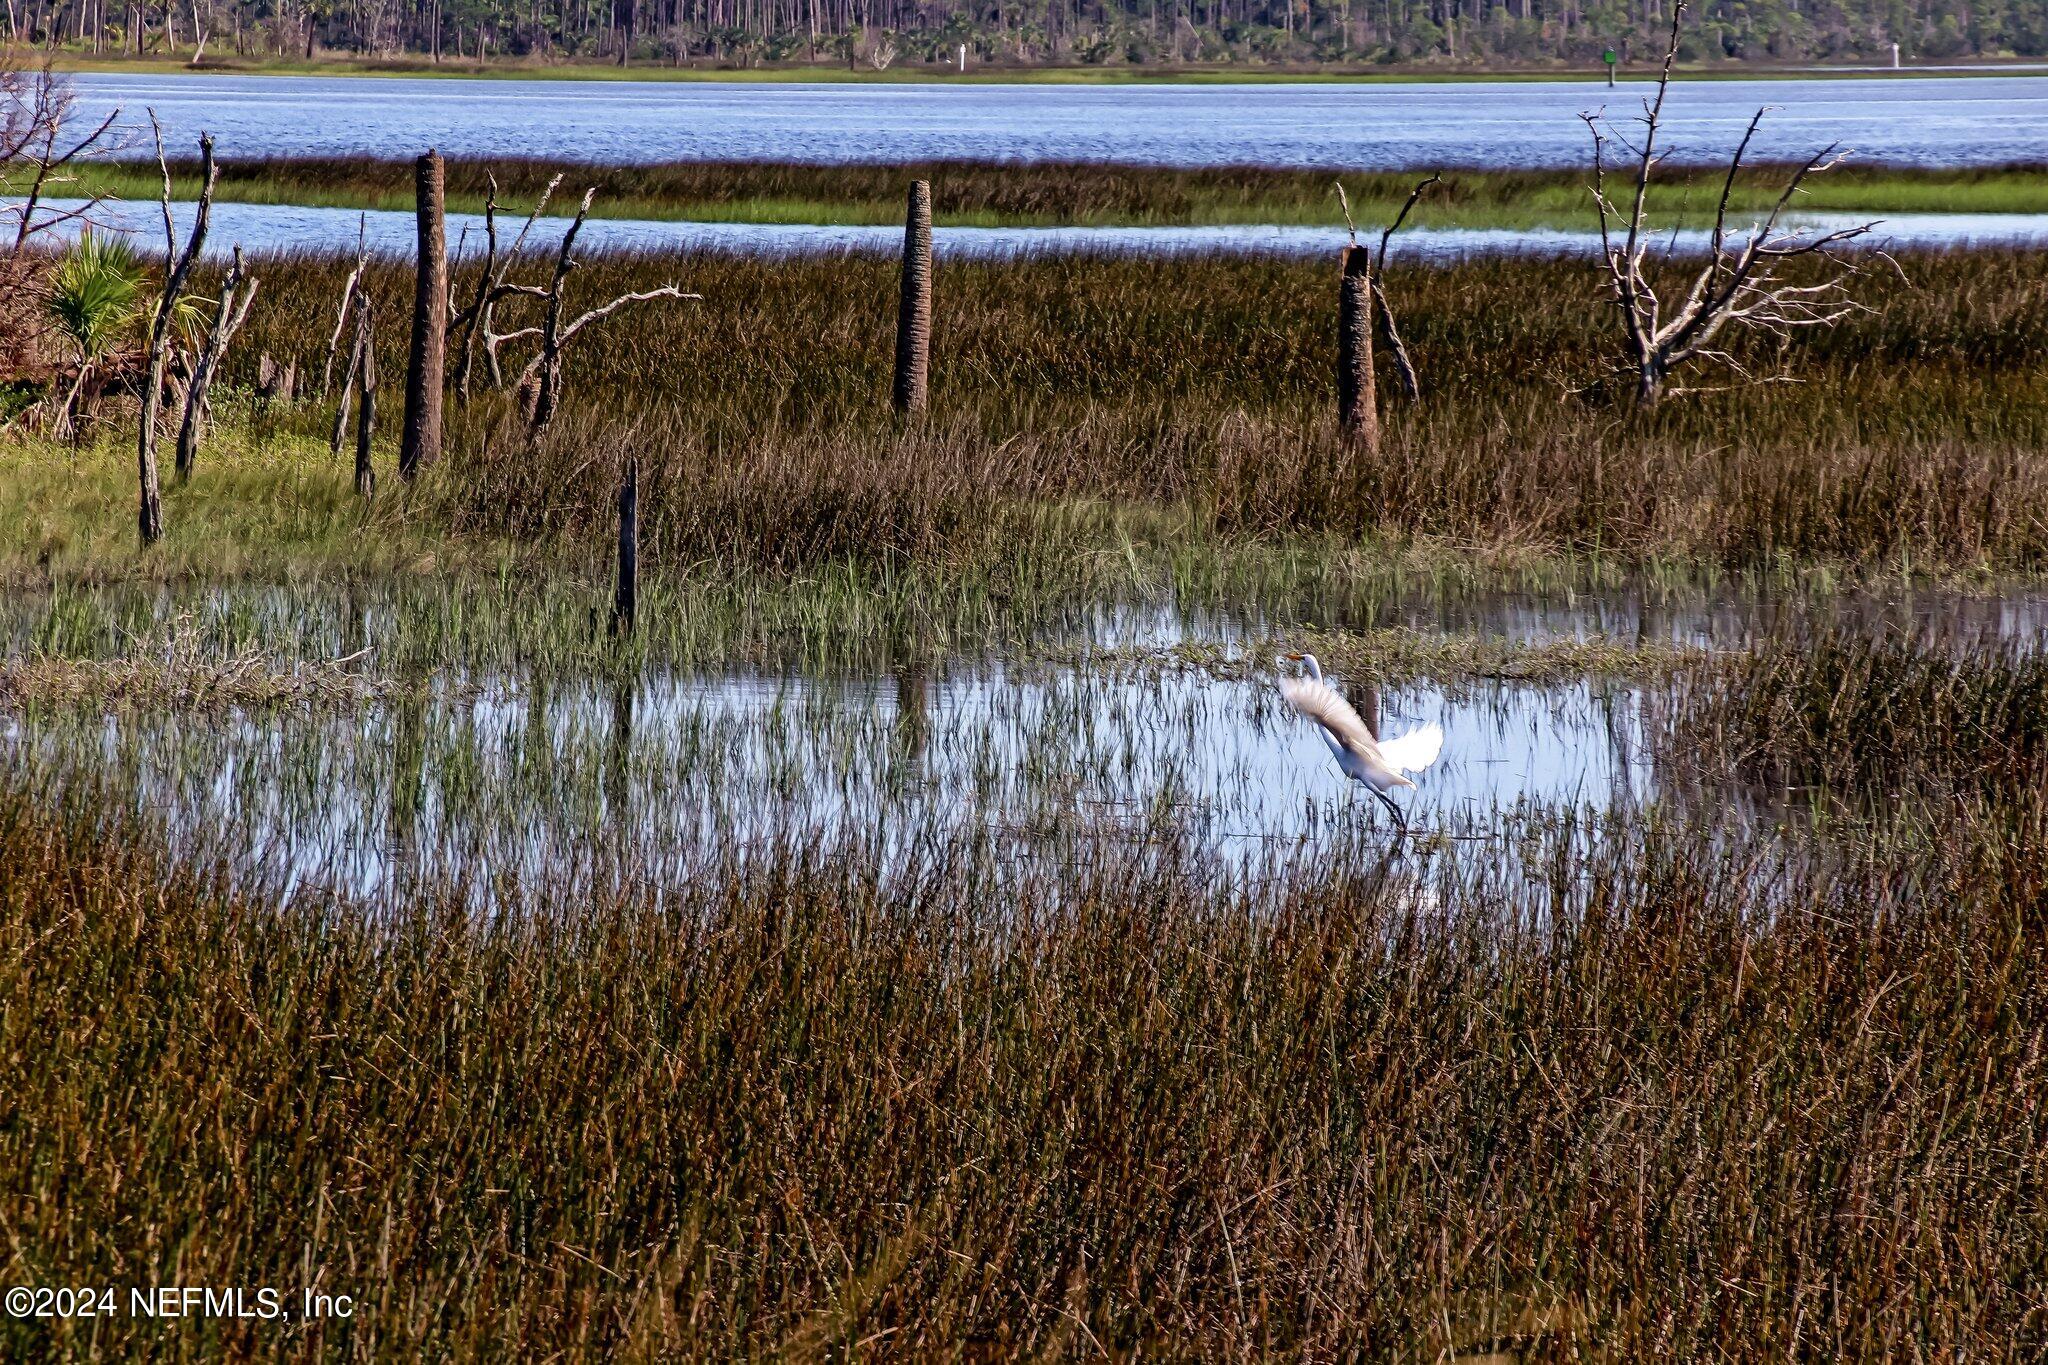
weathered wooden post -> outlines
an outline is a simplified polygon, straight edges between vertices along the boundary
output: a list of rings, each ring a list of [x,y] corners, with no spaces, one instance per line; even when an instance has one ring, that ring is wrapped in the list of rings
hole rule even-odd
[[[628,456],[618,493],[617,561],[613,612],[611,626],[613,634],[631,634],[634,628],[637,605],[637,504],[638,456]]]
[[[903,253],[893,392],[894,406],[899,413],[907,415],[923,412],[927,403],[930,340],[932,319],[932,263],[931,198],[929,181],[917,180],[910,185]]]
[[[416,162],[416,203],[418,246],[416,292],[399,459],[400,476],[410,481],[422,466],[435,462],[441,451],[443,379],[447,317],[447,268],[445,238],[445,166],[439,154],[431,149]]]
[[[1340,428],[1347,441],[1366,454],[1377,453],[1379,441],[1372,342],[1372,321],[1370,255],[1366,249],[1355,245],[1343,249],[1338,316],[1338,407]]]
[[[375,476],[372,458],[372,443],[375,429],[377,376],[374,349],[374,318],[370,299],[366,291],[358,300],[358,330],[360,402],[358,407],[355,452],[354,485],[356,493],[366,501],[374,498]]]

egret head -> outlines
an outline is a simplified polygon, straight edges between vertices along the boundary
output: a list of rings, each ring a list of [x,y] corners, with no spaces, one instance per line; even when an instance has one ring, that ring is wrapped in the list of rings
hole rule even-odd
[[[1302,652],[1291,652],[1283,656],[1286,660],[1302,664],[1307,674],[1319,681],[1322,677],[1322,672],[1319,663],[1313,654]]]

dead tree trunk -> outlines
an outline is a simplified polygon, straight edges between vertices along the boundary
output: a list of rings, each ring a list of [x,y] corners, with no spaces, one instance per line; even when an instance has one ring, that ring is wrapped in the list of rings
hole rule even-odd
[[[175,455],[175,471],[180,483],[189,478],[208,418],[208,395],[211,383],[234,335],[246,320],[260,282],[245,272],[241,251],[238,245],[222,288],[216,320],[198,360],[187,391]]]
[[[375,485],[372,446],[376,422],[377,375],[374,347],[374,319],[370,299],[366,295],[358,301],[358,338],[360,390],[355,446],[354,485],[356,493],[366,501],[374,497]]]
[[[1337,380],[1339,425],[1345,439],[1365,454],[1377,454],[1379,438],[1372,342],[1373,308],[1370,253],[1363,247],[1351,246],[1343,249],[1338,311],[1338,367]]]
[[[932,248],[930,183],[921,180],[912,182],[909,193],[902,264],[893,389],[894,408],[902,415],[921,413],[927,405],[930,339],[932,322]]]
[[[487,308],[493,299],[514,296],[538,297],[545,303],[541,325],[498,335],[485,324],[485,350],[494,371],[497,367],[497,349],[506,343],[529,336],[538,336],[540,349],[523,370],[516,386],[532,433],[537,436],[549,425],[558,407],[562,393],[563,359],[567,347],[585,327],[601,322],[627,305],[662,298],[695,300],[700,296],[683,293],[676,285],[666,285],[653,290],[624,294],[563,324],[566,283],[577,264],[572,254],[575,241],[587,219],[596,190],[586,190],[578,211],[562,239],[549,286],[497,285],[483,294],[482,307]]]
[[[445,166],[439,154],[431,150],[416,161],[416,202],[418,241],[415,302],[399,460],[400,477],[411,480],[420,468],[437,460],[441,451],[443,379],[447,320],[447,268],[445,234]]]
[[[349,427],[351,409],[360,375],[362,356],[361,332],[362,320],[358,317],[356,321],[357,333],[352,338],[331,431],[330,446],[331,454],[338,456]],[[344,304],[344,310],[352,310],[358,305],[353,287],[349,298]]]
[[[1377,252],[1369,271],[1370,298],[1404,397],[1411,405],[1420,401],[1419,378],[1399,331],[1396,318],[1383,286],[1389,244],[1428,188],[1442,181],[1441,174],[1432,174],[1415,184],[1397,215],[1381,232]],[[1353,249],[1357,247],[1357,230],[1343,185],[1340,180],[1335,186]]]
[[[166,242],[166,279],[150,329],[147,367],[142,396],[138,440],[139,509],[138,526],[140,541],[145,549],[160,540],[163,532],[160,485],[156,455],[157,428],[179,298],[202,247],[208,228],[213,191],[217,174],[211,137],[201,135],[201,192],[195,208],[194,225],[182,252],[177,247],[171,211],[171,177],[163,151],[160,127],[151,119],[162,180],[162,211]]]
[[[342,337],[350,321],[350,311],[357,297],[357,287],[362,282],[368,263],[366,240],[366,214],[359,218],[358,250],[354,267],[341,292],[341,302],[323,366],[320,397],[324,400],[329,390],[333,364]]]
[[[615,596],[611,626],[613,633],[630,635],[634,629],[637,607],[638,519],[638,458],[628,456],[618,494],[618,521]]]

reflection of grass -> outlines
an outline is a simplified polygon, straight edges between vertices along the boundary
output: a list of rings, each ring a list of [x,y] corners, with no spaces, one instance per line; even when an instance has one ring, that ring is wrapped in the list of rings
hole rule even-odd
[[[511,212],[524,213],[549,175],[562,170],[567,186],[599,185],[596,214],[616,218],[798,224],[885,224],[901,221],[904,184],[915,176],[934,181],[936,221],[942,226],[1162,225],[1238,223],[1340,225],[1329,172],[1231,168],[1202,170],[1069,164],[1004,166],[981,163],[834,167],[760,163],[696,163],[595,168],[531,161],[462,161],[449,166],[449,204],[457,212],[482,212],[487,171],[495,172]],[[1885,214],[2048,212],[2048,170],[2030,166],[1956,172],[1849,166],[1813,181],[1796,205],[1801,211]],[[1578,172],[1452,172],[1418,205],[1413,222],[1436,227],[1587,227],[1591,222],[1585,176]],[[409,211],[413,201],[410,163],[347,158],[229,164],[223,172],[219,196],[232,201]],[[1675,168],[1653,189],[1652,206],[1662,225],[1704,223],[1721,188],[1709,173]],[[1361,225],[1389,221],[1417,175],[1359,172],[1342,176]],[[84,184],[129,200],[155,198],[159,182],[138,166],[101,163],[87,171]],[[1762,167],[1739,181],[1733,199],[1739,224],[1770,206],[1781,173]],[[177,193],[197,193],[190,166],[180,166]],[[558,214],[572,213],[578,196],[568,191],[551,206]]]

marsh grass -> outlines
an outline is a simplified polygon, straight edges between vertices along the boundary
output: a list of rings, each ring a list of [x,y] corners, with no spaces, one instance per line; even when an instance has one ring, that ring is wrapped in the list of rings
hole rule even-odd
[[[500,913],[464,914],[459,887],[428,884],[378,911],[303,894],[289,902],[209,861],[178,861],[117,802],[14,785],[0,796],[0,1047],[11,1059],[0,1180],[20,1276],[51,1283],[120,1282],[165,1264],[189,1282],[304,1284],[357,1294],[357,1316],[290,1328],[215,1318],[168,1329],[192,1353],[734,1358],[1001,1358],[1091,1352],[1437,1359],[1458,1348],[1624,1359],[2033,1354],[2043,1342],[2042,1145],[2035,1102],[2044,1022],[2039,922],[2048,812],[2033,789],[1944,811],[1941,840],[1874,830],[1853,846],[1731,844],[1707,824],[1646,810],[1602,822],[1531,811],[1503,831],[1499,860],[1461,863],[1345,845],[1235,888],[1172,847],[1101,844],[1091,857],[1011,873],[995,905],[974,842],[930,843],[916,875],[882,882],[858,852],[781,845],[733,852],[717,875],[609,894],[500,879]],[[121,1319],[0,1323],[16,1354],[124,1354],[162,1347],[164,1327]]]
[[[883,224],[901,222],[904,185],[916,178],[933,183],[935,223],[942,226],[1269,224],[1342,225],[1331,183],[1341,176],[1361,224],[1390,222],[1421,174],[1231,167],[1200,169],[1061,162],[807,165],[763,162],[695,162],[610,167],[513,158],[448,162],[448,207],[455,212],[482,212],[493,173],[504,207],[522,216],[557,172],[569,185],[598,187],[597,215],[622,218],[781,223]],[[2034,164],[1944,171],[1876,165],[1846,166],[1813,181],[1799,201],[1801,211],[1871,213],[2037,213],[2048,211],[2048,171]],[[1410,222],[1433,227],[1590,226],[1590,201],[1583,171],[1449,171],[1418,205]],[[409,161],[353,157],[263,160],[224,166],[216,196],[227,201],[410,211],[414,201]],[[1721,188],[1711,169],[1674,167],[1652,193],[1652,209],[1664,225],[1709,223]],[[95,164],[80,183],[128,199],[152,199],[160,190],[153,171],[117,162]],[[1741,215],[1769,208],[1791,168],[1760,165],[1738,179],[1730,204]],[[197,197],[196,166],[174,164],[176,194]],[[551,206],[558,215],[575,212],[575,193]]]
[[[1699,395],[1637,415],[1586,396],[1615,353],[1590,269],[1567,261],[1493,261],[1402,273],[1390,280],[1427,389],[1415,410],[1391,401],[1379,458],[1348,456],[1331,420],[1330,271],[1323,263],[1221,257],[1151,261],[1075,256],[941,266],[931,419],[905,434],[885,414],[892,266],[864,256],[793,260],[607,258],[588,266],[588,297],[675,276],[707,296],[705,305],[647,313],[590,343],[572,365],[570,412],[540,447],[526,451],[489,404],[474,411],[453,439],[461,482],[447,512],[454,527],[537,536],[592,533],[606,505],[591,477],[633,448],[643,456],[642,534],[670,559],[741,558],[786,568],[844,557],[971,561],[1029,546],[1077,505],[1179,509],[1200,538],[1328,537],[1456,546],[1478,559],[1532,552],[1642,563],[1662,556],[1745,572],[1812,563],[1949,574],[2038,569],[2048,487],[2030,453],[2048,439],[2048,308],[2036,254],[1913,257],[1905,278],[1875,274],[1862,285],[1872,313],[1786,348],[1750,348],[1742,358],[1767,372],[1781,364],[1798,382]]]
[[[1327,425],[1329,270],[1288,261],[1060,259],[941,267],[934,417],[908,431],[884,417],[894,272],[874,260],[592,259],[578,292],[678,276],[712,302],[596,334],[572,362],[568,409],[537,445],[495,397],[455,417],[448,460],[413,490],[356,507],[316,406],[239,415],[168,504],[173,571],[136,567],[119,446],[8,446],[12,572],[1,675],[44,680],[0,725],[14,762],[0,794],[0,1206],[16,1282],[266,1284],[353,1294],[356,1316],[316,1323],[0,1320],[0,1354],[39,1358],[137,1356],[990,1359],[1084,1354],[1433,1360],[1492,1349],[1536,1359],[2033,1358],[2048,1344],[2041,1091],[2048,852],[2042,665],[2031,655],[1792,635],[1733,659],[1623,643],[1389,639],[1324,613],[1507,562],[1757,573],[1879,567],[1961,575],[2039,571],[2044,378],[2038,256],[1913,259],[1909,287],[1873,281],[1874,313],[1798,348],[1803,385],[1703,397],[1631,419],[1565,394],[1605,348],[1583,266],[1496,261],[1396,280],[1430,394],[1391,418],[1382,462],[1342,467]],[[759,728],[685,717],[672,748],[634,737],[633,687],[658,663],[859,668],[1036,638],[1054,666],[1124,596],[1233,602],[1253,651],[1287,627],[1360,677],[1454,670],[1642,681],[1670,697],[1649,737],[1666,796],[1644,804],[1486,807],[1398,848],[1360,821],[1223,860],[1174,768],[1139,812],[1086,811],[1070,754],[1115,777],[1198,724],[1075,686],[947,770],[913,710],[819,724],[830,686],[775,697]],[[342,267],[271,260],[235,383],[266,349],[316,372]],[[599,619],[614,464],[637,454],[650,575],[634,642],[610,642]],[[741,834],[689,802],[810,799],[858,811],[833,832]],[[287,835],[332,839],[391,873],[365,893],[270,857]],[[425,686],[509,670],[534,705],[430,709]],[[1809,819],[1742,788],[1824,781],[1860,798],[1854,818]],[[687,857],[666,862],[635,838],[630,801],[670,821]],[[1029,790],[1024,829],[943,812]],[[272,721],[237,686],[313,676]],[[1103,665],[1224,669],[1204,647]],[[361,666],[389,695],[316,704]],[[562,831],[597,831],[625,852],[604,866]],[[387,265],[371,281],[394,317],[409,282]],[[883,838],[880,811],[933,812]]]
[[[1398,683],[1425,677],[1450,688],[1474,682],[1509,682],[1544,685],[1591,677],[1659,681],[1710,660],[1711,650],[1663,640],[1623,641],[1601,636],[1570,635],[1525,642],[1479,633],[1432,633],[1411,629],[1335,630],[1313,628],[1229,643],[1191,640],[1164,647],[1098,647],[1045,653],[1040,660],[1090,670],[1134,669],[1193,670],[1212,677],[1263,678],[1270,674],[1276,656],[1295,651],[1313,652],[1323,666],[1351,678]]]
[[[2017,639],[2001,645],[1928,645],[1891,632],[1852,632],[1822,623],[1721,661],[1700,685],[1686,689],[1677,709],[1678,735],[1694,760],[1764,786],[1897,801],[1919,792],[1960,793],[2038,790],[2048,775],[2048,664],[2032,641]]]
[[[606,538],[617,465],[630,453],[642,459],[642,530],[652,573],[711,569],[784,580],[827,572],[940,574],[1013,601],[1094,576],[1223,581],[1237,562],[1309,576],[1347,557],[1416,578],[1512,574],[1594,582],[1628,573],[1989,577],[2037,573],[2047,560],[2048,484],[2033,453],[2048,441],[2048,300],[2037,253],[1915,256],[1860,283],[1871,312],[1785,347],[1748,346],[1744,363],[1797,381],[1687,396],[1637,414],[1588,394],[1615,354],[1590,268],[1570,261],[1489,261],[1397,272],[1389,279],[1427,387],[1418,408],[1385,398],[1386,438],[1376,459],[1348,454],[1330,418],[1329,269],[1316,262],[1220,257],[1157,261],[1081,256],[941,264],[932,416],[907,431],[886,410],[894,267],[873,257],[596,256],[576,274],[571,307],[672,278],[708,296],[703,304],[644,308],[578,340],[563,415],[536,445],[506,400],[487,393],[450,418],[449,460],[418,488],[360,513],[323,447],[330,413],[316,400],[229,425],[196,481],[172,494],[173,535],[157,556],[128,553],[115,421],[94,460],[34,441],[7,449],[5,571],[18,578],[249,571],[325,561],[389,567],[537,554],[596,557]],[[246,387],[263,352],[317,374],[345,264],[302,256],[261,262],[264,292],[225,381]],[[405,273],[386,263],[371,271],[384,316],[402,316]],[[380,370],[402,373],[400,329],[384,329]]]

